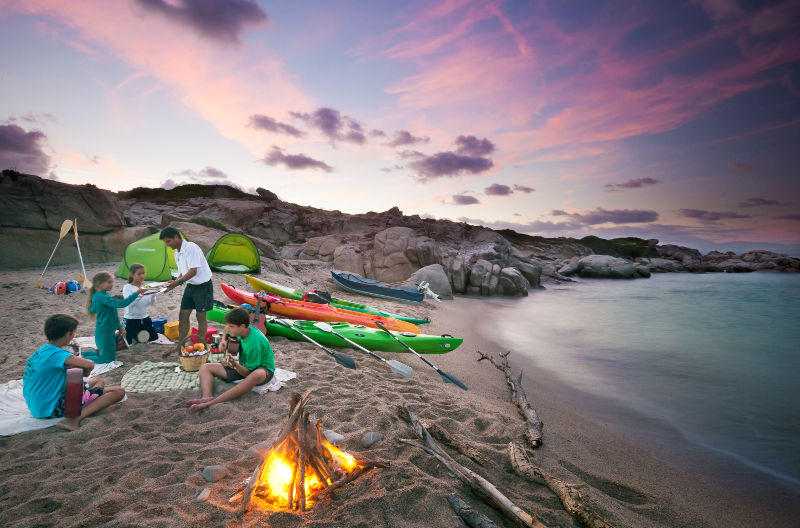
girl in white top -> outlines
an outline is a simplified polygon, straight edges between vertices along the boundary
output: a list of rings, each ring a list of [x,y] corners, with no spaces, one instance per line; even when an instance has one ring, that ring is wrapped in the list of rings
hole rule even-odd
[[[142,295],[131,304],[125,307],[124,316],[124,320],[127,343],[131,344],[139,341],[137,336],[143,330],[147,331],[149,335],[147,341],[153,341],[158,339],[158,335],[153,327],[152,321],[149,315],[149,311],[155,299],[155,295]],[[141,264],[135,263],[130,266],[128,282],[123,288],[123,297],[142,288],[146,274],[146,268]]]

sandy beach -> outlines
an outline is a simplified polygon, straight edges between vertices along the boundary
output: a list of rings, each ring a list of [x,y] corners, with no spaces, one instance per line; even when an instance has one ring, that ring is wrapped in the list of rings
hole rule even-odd
[[[413,306],[337,292],[342,297],[400,313],[431,318],[423,333],[447,333],[464,338],[464,345],[449,354],[428,357],[432,362],[470,386],[467,393],[443,381],[434,371],[411,354],[381,353],[414,368],[412,380],[397,376],[379,362],[348,349],[358,363],[358,370],[347,370],[310,344],[270,336],[278,367],[298,374],[280,390],[262,395],[252,393],[192,416],[183,403],[197,391],[131,393],[118,409],[85,419],[78,432],[68,433],[53,427],[0,438],[0,525],[12,527],[45,526],[142,526],[147,527],[248,526],[460,526],[445,498],[454,492],[501,527],[513,524],[477,498],[440,463],[420,449],[399,441],[414,438],[413,429],[396,412],[404,405],[427,422],[439,426],[481,453],[488,461],[483,467],[453,450],[447,451],[457,460],[490,481],[520,507],[548,526],[578,527],[549,489],[523,480],[511,471],[506,449],[510,440],[523,445],[524,422],[510,400],[503,374],[485,362],[477,362],[478,351],[496,356],[505,351],[481,331],[481,300],[472,298]],[[693,475],[656,460],[648,452],[619,438],[592,418],[566,388],[524,362],[526,395],[545,423],[543,447],[527,453],[536,465],[568,483],[584,483],[583,495],[594,510],[612,526],[660,527],[795,526],[800,519],[780,495],[769,502],[770,490],[754,489],[750,501],[712,489]],[[302,393],[313,390],[308,408],[313,419],[344,436],[343,449],[389,462],[391,467],[371,470],[303,514],[253,509],[242,517],[229,501],[260,461],[250,446],[275,440],[293,393]],[[85,311],[86,293],[56,296],[32,287],[41,270],[0,271],[0,309],[7,315],[0,336],[0,383],[21,378],[28,355],[45,342],[42,329],[45,318],[54,313],[73,314],[81,320],[78,336],[93,335],[94,328]],[[325,268],[313,262],[297,261],[300,278],[267,273],[260,277],[288,285],[336,291]],[[140,344],[117,354],[124,366],[102,376],[108,385],[118,384],[129,368],[143,361],[161,361],[165,345]],[[150,315],[176,321],[181,291],[160,295]],[[75,266],[49,268],[44,284],[76,277]],[[214,274],[215,297],[222,300],[219,284],[223,281],[246,289],[246,281],[240,275]],[[224,465],[228,476],[212,484],[200,472],[210,465]],[[360,444],[361,436],[373,430],[385,438],[366,450]],[[89,277],[100,270],[116,271],[117,262],[87,268]],[[211,491],[205,501],[194,500],[207,486]],[[125,280],[117,278],[113,293],[119,293]]]

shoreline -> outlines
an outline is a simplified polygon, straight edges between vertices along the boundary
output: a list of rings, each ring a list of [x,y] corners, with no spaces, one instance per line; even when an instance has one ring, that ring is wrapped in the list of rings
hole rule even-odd
[[[344,436],[344,449],[391,462],[391,468],[369,472],[305,514],[251,510],[239,526],[321,527],[346,526],[452,526],[454,516],[444,497],[455,492],[500,526],[509,523],[474,496],[431,456],[398,440],[414,436],[409,425],[397,417],[397,408],[405,405],[423,419],[440,426],[488,458],[484,467],[456,453],[457,459],[489,480],[515,503],[550,527],[575,525],[550,490],[524,481],[508,471],[507,442],[521,442],[525,425],[511,401],[503,374],[485,362],[477,362],[476,349],[495,356],[505,348],[485,335],[485,299],[464,297],[414,306],[349,294],[352,300],[406,314],[429,316],[433,322],[420,328],[427,334],[450,333],[466,340],[456,351],[425,358],[467,384],[469,392],[443,382],[435,371],[409,353],[380,353],[414,368],[412,380],[395,375],[378,362],[349,349],[338,349],[355,357],[359,370],[346,370],[308,343],[270,336],[277,366],[299,374],[277,393],[249,394],[196,415],[188,414],[183,403],[197,391],[132,393],[117,411],[88,418],[74,434],[50,428],[0,438],[0,524],[19,527],[56,522],[61,526],[125,524],[148,527],[164,526],[226,525],[236,520],[235,507],[227,502],[260,460],[248,448],[272,441],[286,415],[291,394],[313,389],[310,410],[313,418]],[[612,525],[646,527],[791,526],[752,505],[736,503],[690,475],[654,458],[647,450],[590,419],[564,383],[523,362],[519,354],[510,355],[513,370],[525,369],[523,384],[530,402],[544,422],[544,446],[528,452],[533,462],[563,481],[588,485],[581,490],[591,506]],[[80,318],[79,337],[94,333],[85,313],[85,293],[57,296],[32,288],[41,270],[0,271],[0,308],[14,320],[0,335],[0,383],[21,378],[27,356],[42,343],[41,324],[50,313],[72,313]],[[161,361],[161,345],[147,344],[118,353],[125,366],[102,376],[109,385],[118,384],[126,371],[141,361]],[[306,262],[300,277],[263,273],[264,279],[334,291],[326,268]],[[180,292],[171,292],[158,298],[153,315],[176,319]],[[229,475],[210,484],[201,477],[203,467],[223,464]],[[214,274],[215,296],[219,299],[219,282],[247,285],[240,275]],[[49,269],[46,282],[76,275],[74,266]],[[367,450],[360,443],[360,437],[374,430],[386,438]],[[116,263],[89,266],[89,277],[101,269],[115,271]],[[195,497],[208,487],[209,499],[195,503]],[[115,294],[125,281],[116,278]]]
[[[513,373],[524,372],[523,385],[529,400],[544,423],[544,448],[551,441],[554,427],[558,427],[558,435],[570,448],[570,427],[578,431],[593,430],[592,434],[581,435],[588,448],[582,459],[579,451],[573,452],[587,467],[594,467],[596,471],[625,471],[623,467],[605,466],[610,461],[615,460],[625,466],[638,464],[650,470],[642,473],[630,472],[622,482],[635,488],[656,486],[678,505],[701,515],[710,526],[729,526],[747,519],[747,526],[796,526],[800,519],[800,492],[782,479],[738,460],[734,455],[718,452],[692,441],[671,424],[659,418],[653,418],[614,400],[582,392],[554,373],[537,365],[536,359],[512,352],[509,357]],[[500,339],[494,339],[484,331],[480,335],[485,347],[507,352],[508,348]],[[478,311],[481,298],[460,298],[468,303],[462,311],[468,317]],[[623,452],[635,453],[634,458],[643,458],[638,462],[618,457]],[[674,484],[666,485],[665,474],[672,474]],[[479,321],[474,318],[464,327],[471,327]]]

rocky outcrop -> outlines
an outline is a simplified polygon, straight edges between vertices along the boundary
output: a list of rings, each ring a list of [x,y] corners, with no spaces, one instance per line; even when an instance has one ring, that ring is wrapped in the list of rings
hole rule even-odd
[[[680,262],[686,271],[703,271],[702,262],[702,255],[698,250],[680,246],[668,244],[656,247],[659,258],[663,258]]]
[[[633,263],[625,259],[604,255],[590,255],[576,260],[572,260],[557,271],[564,276],[577,275],[583,278],[609,278],[630,279],[650,276],[650,271],[647,266],[639,265]]]
[[[703,265],[709,270],[733,273],[742,272],[767,271],[790,272],[800,272],[800,259],[763,250],[755,250],[738,255],[733,252],[722,253],[715,251],[710,252],[702,258]]]
[[[414,230],[408,227],[392,227],[375,234],[373,245],[373,251],[370,268],[372,278],[390,283],[406,279],[415,271],[428,265],[438,263],[440,258],[436,244],[434,240],[425,236],[418,236]]]

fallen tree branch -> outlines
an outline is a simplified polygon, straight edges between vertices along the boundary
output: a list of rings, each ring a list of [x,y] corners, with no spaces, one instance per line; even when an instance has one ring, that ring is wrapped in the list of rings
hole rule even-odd
[[[531,481],[547,486],[559,499],[568,513],[584,526],[591,528],[612,528],[614,527],[598,516],[583,499],[578,488],[582,485],[568,484],[554,477],[532,463],[521,449],[510,441],[509,446],[509,457],[515,473]]]
[[[461,465],[441,449],[416,416],[406,409],[408,415],[418,437],[424,441],[426,445],[422,445],[412,441],[400,440],[403,442],[421,448],[439,460],[460,480],[469,486],[473,492],[514,522],[526,528],[547,528],[532,516],[517,506],[488,481],[473,471]]]
[[[527,427],[525,436],[531,447],[535,449],[541,445],[543,441],[543,423],[539,418],[537,413],[530,405],[522,385],[522,370],[514,382],[508,361],[508,357],[510,351],[500,355],[503,360],[502,364],[496,363],[492,357],[477,351],[479,358],[477,361],[487,360],[499,370],[505,374],[507,383],[510,389],[512,401],[526,421]]]
[[[472,509],[472,507],[458,496],[456,495],[448,495],[446,498],[454,512],[468,525],[473,528],[497,528],[496,524],[489,519]]]

